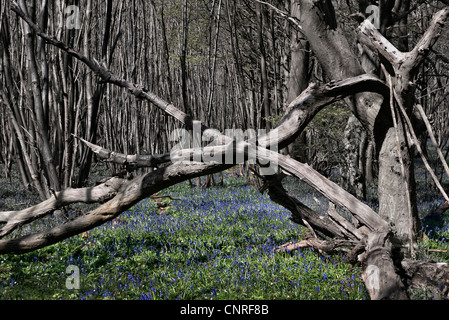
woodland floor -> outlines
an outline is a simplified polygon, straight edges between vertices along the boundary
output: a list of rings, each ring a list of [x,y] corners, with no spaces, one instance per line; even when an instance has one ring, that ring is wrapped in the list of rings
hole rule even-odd
[[[272,202],[266,194],[262,194],[254,187],[247,184],[246,179],[226,172],[223,185],[209,188],[190,187],[188,181],[165,190],[161,195],[170,195],[174,200],[165,197],[159,200],[147,199],[122,214],[118,219],[91,231],[46,248],[22,255],[0,255],[0,299],[239,299],[337,299],[356,300],[369,298],[361,278],[361,268],[347,263],[343,255],[323,255],[309,248],[287,253],[274,252],[276,247],[287,242],[301,241],[305,229],[289,221],[290,212]],[[418,258],[449,263],[449,214],[445,213],[438,222],[423,223],[424,240],[419,244]],[[2,179],[0,186],[0,211],[24,208],[39,201],[31,192],[24,191],[19,181]],[[287,178],[287,189],[314,210],[325,213],[328,206],[327,200],[304,184]],[[419,212],[422,217],[442,203],[441,197],[424,183],[424,173],[418,168],[416,172],[418,186]],[[67,289],[66,282],[68,275],[65,271],[70,264],[80,268],[80,289]],[[50,218],[23,228],[21,234],[47,227],[53,222]],[[429,299],[434,298],[425,292],[411,292],[416,298]],[[377,210],[376,199],[370,195],[368,204]],[[69,215],[75,215],[80,207],[72,206]],[[447,250],[433,253],[432,249]]]

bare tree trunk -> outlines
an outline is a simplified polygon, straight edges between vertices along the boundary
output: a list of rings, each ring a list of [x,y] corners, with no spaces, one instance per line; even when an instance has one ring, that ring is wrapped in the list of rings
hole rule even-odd
[[[388,131],[379,154],[379,187],[378,191],[379,203],[379,214],[387,220],[394,224],[399,238],[408,245],[410,237],[414,243],[417,238],[420,224],[417,212],[415,190],[413,163],[413,158],[410,152],[410,148],[404,138],[403,125],[400,125],[401,133],[399,137],[401,152],[398,156],[397,139],[397,133],[394,127]],[[398,157],[401,157],[404,165],[404,170],[401,169],[401,164]],[[412,220],[410,220],[409,203],[412,204],[411,212]],[[408,190],[410,194],[404,194],[404,190]]]
[[[342,183],[345,189],[359,198],[365,200],[366,198],[366,183],[364,170],[365,166],[364,162],[365,142],[366,135],[363,128],[360,124],[356,117],[352,115],[348,120],[344,133],[344,150],[345,154],[344,157],[345,161],[340,168]]]
[[[181,83],[182,99],[184,107],[185,112],[190,116],[194,116],[188,99],[187,88],[187,52],[188,30],[188,5],[187,0],[184,0],[183,9],[183,17],[182,22],[183,20],[182,35],[182,45],[180,58],[181,70]]]
[[[214,38],[214,47],[213,52],[209,56],[209,81],[207,101],[207,111],[206,115],[207,123],[210,123],[212,115],[212,109],[213,97],[215,90],[216,66],[217,60],[218,40],[219,36],[220,24],[221,18],[220,20],[222,0],[219,0],[217,12],[215,33]],[[212,32],[210,32],[210,39],[209,50],[212,50],[211,46],[212,42]],[[215,15],[214,14],[215,6],[212,6],[211,13],[211,17]],[[210,23],[211,25],[210,27],[212,31],[212,23],[213,19],[211,18]]]
[[[29,170],[32,182],[42,200],[47,199],[47,195],[40,182],[38,173],[35,166],[26,151],[26,145],[25,140],[23,136],[22,131],[12,113],[10,119],[14,128],[21,147],[24,152],[23,153],[28,170]]]
[[[264,7],[260,4],[256,4],[256,9],[258,21],[257,28],[257,32],[260,54],[260,66],[261,88],[261,93],[263,104],[263,117],[266,117],[264,122],[266,130],[270,130],[270,122],[271,110],[270,103],[269,86],[267,72],[267,56],[265,48],[264,39],[263,28],[266,22],[266,17],[265,19],[266,12]]]
[[[413,159],[411,153],[412,147],[409,143],[407,136],[409,135],[404,118],[407,113],[410,118],[414,104],[414,89],[411,84],[418,69],[425,57],[425,53],[439,35],[442,24],[437,20],[444,21],[448,14],[449,10],[443,10],[435,15],[429,28],[421,39],[410,52],[401,53],[371,25],[364,23],[360,26],[360,35],[359,39],[373,50],[381,49],[378,53],[385,66],[385,71],[395,78],[392,82],[391,95],[395,96],[390,105],[397,103],[406,114],[398,113],[398,119],[396,128],[391,127],[387,132],[379,156],[379,197],[380,205],[379,214],[396,226],[400,240],[409,240],[409,247],[417,239],[419,227],[419,220],[416,207],[416,197],[413,164]],[[398,194],[398,190],[409,190],[409,195],[402,192],[402,196]],[[391,179],[392,176],[398,176],[398,172],[403,178]],[[411,140],[414,145],[420,142]],[[396,146],[393,145],[396,140]],[[412,247],[408,248],[413,251]]]
[[[296,26],[292,28],[291,35],[291,52],[289,76],[287,84],[287,104],[291,103],[307,86],[309,81],[309,70],[310,48],[309,44],[300,30],[297,30]],[[301,162],[306,162],[306,148],[307,144],[306,137],[306,131],[303,131],[295,142],[289,146],[289,154],[296,158]],[[298,0],[291,0],[291,16],[300,19],[300,4]]]
[[[373,185],[374,184],[375,176],[374,165],[374,161],[373,161],[375,156],[374,151],[374,144],[373,140],[369,139],[368,144],[366,150],[365,174],[366,187]]]
[[[396,168],[400,166],[397,153],[393,152],[396,148],[396,136],[393,135],[391,118],[383,112],[389,107],[381,107],[384,102],[382,98],[371,93],[361,93],[348,101],[358,119],[364,127],[370,137],[375,137],[377,147],[382,151],[379,155],[379,181],[378,185],[380,213],[384,217],[388,215],[392,217],[390,221],[402,230],[407,230],[407,234],[401,234],[400,238],[408,243],[410,238],[409,231],[409,222],[410,215],[406,205],[410,196],[413,202],[415,196],[413,166],[408,149],[404,151],[403,158],[406,165],[405,170],[406,178],[393,181],[389,178],[393,173],[391,168]],[[328,21],[324,18],[323,13],[308,0],[303,0],[301,4],[307,15],[301,16],[303,30],[310,43],[313,50],[327,74],[333,79],[350,76],[363,73],[363,69],[351,51],[347,41],[338,27],[330,25],[326,26],[322,21]],[[412,204],[412,212],[413,220],[416,221],[416,204]],[[409,186],[410,195],[406,192],[405,183]],[[402,217],[399,222],[394,219]],[[398,224],[406,224],[400,228]],[[416,239],[416,233],[411,238]],[[417,231],[416,226],[411,229]],[[334,10],[326,10],[331,13]],[[387,50],[393,50],[390,46]],[[331,6],[330,2],[325,5]]]
[[[47,117],[45,113],[44,107],[46,107],[44,104],[44,98],[41,89],[41,80],[38,71],[34,49],[34,43],[30,27],[25,22],[23,25],[24,34],[26,41],[27,58],[29,65],[29,74],[32,86],[34,111],[35,112],[37,129],[39,136],[39,144],[42,150],[40,150],[44,164],[43,168],[49,180],[49,186],[55,191],[60,191],[60,186],[59,179],[54,162],[48,135],[49,131]],[[24,0],[21,0],[21,6],[22,10],[27,11],[26,5]]]

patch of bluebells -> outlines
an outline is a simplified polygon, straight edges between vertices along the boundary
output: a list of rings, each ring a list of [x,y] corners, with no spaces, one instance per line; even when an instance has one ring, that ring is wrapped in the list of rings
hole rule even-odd
[[[301,228],[289,221],[290,214],[287,210],[272,203],[266,195],[261,195],[253,187],[241,186],[229,189],[213,188],[204,189],[196,188],[189,190],[188,198],[181,193],[171,192],[172,197],[183,199],[172,201],[173,215],[158,215],[155,208],[144,201],[122,215],[128,223],[120,227],[122,233],[131,233],[142,232],[142,238],[126,238],[122,245],[126,245],[131,256],[142,255],[144,268],[141,275],[128,274],[127,286],[120,281],[117,285],[122,293],[128,291],[133,298],[142,299],[227,298],[228,296],[241,298],[268,297],[272,295],[279,298],[332,298],[326,290],[313,290],[313,295],[300,285],[308,282],[332,285],[334,294],[338,294],[338,298],[351,297],[345,290],[364,286],[358,278],[330,282],[330,277],[325,271],[329,264],[334,267],[338,263],[331,258],[320,256],[317,261],[305,261],[318,254],[310,251],[299,251],[287,259],[289,263],[285,263],[283,254],[274,254],[275,247],[292,239],[292,235],[300,238]],[[96,297],[97,292],[90,290],[85,292],[83,298]],[[107,280],[105,276],[97,282],[97,287],[107,286]],[[115,248],[120,251],[120,246],[109,244],[108,250]],[[288,280],[301,274],[300,281]],[[125,259],[130,258],[125,254],[118,254]],[[296,290],[296,294],[291,294],[292,289]],[[143,210],[152,208],[151,212]],[[109,299],[111,293],[107,290]]]
[[[64,257],[64,266],[71,264],[79,266],[81,271],[81,288],[63,297],[73,299],[272,299],[364,299],[369,298],[360,277],[361,272],[345,262],[341,256],[321,255],[309,248],[289,253],[275,253],[275,248],[285,242],[301,240],[303,228],[290,221],[290,211],[272,202],[266,194],[261,194],[253,187],[225,179],[226,188],[189,188],[188,183],[180,184],[163,192],[180,200],[173,200],[164,214],[159,214],[154,201],[150,199],[142,201],[121,215],[122,224],[109,223],[94,230],[86,238],[75,237],[56,245],[51,253],[56,260]],[[63,251],[64,245],[75,249],[69,252]],[[64,279],[64,269],[58,277]],[[41,256],[36,263],[42,263]]]

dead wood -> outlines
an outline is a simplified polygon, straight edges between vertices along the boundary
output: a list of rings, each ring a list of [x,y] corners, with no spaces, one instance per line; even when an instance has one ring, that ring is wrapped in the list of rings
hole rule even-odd
[[[106,162],[112,162],[121,165],[126,166],[127,169],[132,170],[139,168],[152,167],[154,168],[161,164],[170,162],[170,153],[163,154],[143,155],[138,154],[132,155],[128,155],[121,153],[115,152],[89,142],[82,138],[74,135],[74,137],[78,139],[88,146],[98,157]]]
[[[409,298],[407,294],[405,286],[400,277],[394,264],[392,254],[394,238],[390,232],[372,232],[368,237],[366,247],[366,252],[362,258],[362,263],[364,267],[364,272],[362,276],[372,300],[381,300],[385,299],[394,300],[406,300]]]
[[[446,263],[435,263],[427,261],[414,260],[406,258],[401,261],[402,272],[403,272],[406,285],[412,290],[420,290],[432,295],[428,298],[437,299],[445,299],[449,298],[449,265]]]
[[[314,237],[310,237],[306,239],[296,243],[290,242],[277,247],[275,249],[276,252],[289,252],[303,248],[311,247],[321,252],[325,252],[329,254],[334,253],[338,250],[345,251],[349,252],[348,247],[351,248],[361,244],[361,243],[357,241],[345,240],[324,240],[318,239]]]

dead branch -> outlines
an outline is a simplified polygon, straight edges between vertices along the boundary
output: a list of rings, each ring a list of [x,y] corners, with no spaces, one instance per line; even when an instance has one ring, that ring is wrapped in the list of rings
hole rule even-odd
[[[426,251],[430,252],[441,253],[447,253],[448,251],[449,250],[434,249],[429,249]]]
[[[188,179],[204,175],[218,172],[230,167],[229,165],[210,164],[200,163],[182,163],[180,162],[169,166],[165,168],[161,168],[142,176],[137,177],[132,180],[124,182],[120,184],[120,192],[115,193],[112,198],[95,209],[64,224],[57,226],[45,231],[13,239],[8,239],[0,240],[0,254],[9,253],[22,253],[35,250],[55,243],[80,233],[90,230],[115,218],[138,202],[170,186]],[[75,198],[78,203],[83,193],[88,194],[86,189],[72,189],[71,196]],[[55,209],[60,207],[62,202],[54,201],[45,203],[46,213],[51,204],[51,209]],[[12,212],[10,213],[2,213],[5,218],[15,215]],[[27,215],[32,215],[33,210],[29,210]]]
[[[128,155],[112,151],[102,147],[89,142],[82,138],[75,135],[72,135],[81,141],[85,144],[101,159],[107,162],[115,163],[121,165],[125,165],[130,168],[134,169],[139,168],[152,167],[156,167],[160,164],[166,163],[170,162],[170,153],[163,154],[143,155],[138,154],[132,155]]]
[[[280,16],[285,18],[292,23],[299,29],[301,30],[302,28],[298,19],[289,15],[286,11],[285,13],[284,11],[277,8],[269,3],[263,1],[257,0],[255,0],[259,3],[265,5],[269,7],[280,15]]]
[[[3,237],[19,227],[34,220],[45,216],[55,210],[74,203],[101,203],[111,199],[120,191],[123,186],[127,184],[127,181],[119,178],[113,178],[104,183],[94,187],[75,189],[70,188],[56,193],[47,200],[36,205],[25,209],[16,211],[0,212],[0,223],[6,223],[0,227],[0,238]]]
[[[349,240],[322,240],[315,238],[309,238],[296,243],[290,242],[279,246],[275,248],[275,252],[289,252],[303,248],[311,247],[320,251],[320,252],[333,253],[338,249],[342,249],[347,251],[347,247],[353,247],[359,244],[363,245],[361,242]]]

